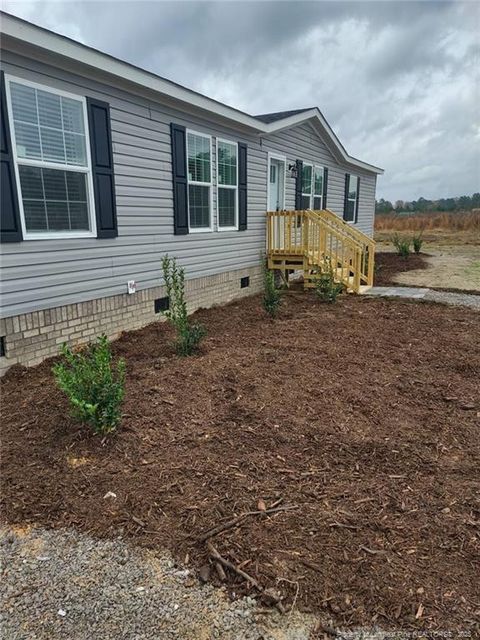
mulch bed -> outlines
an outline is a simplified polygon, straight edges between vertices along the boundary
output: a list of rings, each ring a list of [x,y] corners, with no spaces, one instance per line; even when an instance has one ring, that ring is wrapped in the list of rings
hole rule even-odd
[[[413,270],[428,269],[428,263],[426,259],[426,254],[421,254],[411,253],[408,257],[404,257],[392,252],[375,252],[375,264],[374,285],[379,286],[391,286],[389,285],[402,286],[393,279],[397,274]]]
[[[53,527],[75,527],[99,537],[124,536],[136,544],[169,549],[207,575],[210,566],[210,581],[221,582],[201,535],[239,515],[276,504],[286,510],[249,515],[210,538],[219,555],[257,580],[260,586],[281,591],[285,608],[292,604],[346,629],[359,625],[407,629],[478,630],[479,523],[479,436],[480,316],[474,311],[431,304],[343,296],[336,305],[321,305],[310,294],[286,294],[280,317],[275,322],[265,318],[258,296],[195,314],[209,328],[200,355],[181,360],[170,347],[172,330],[162,322],[125,335],[115,344],[115,352],[127,358],[128,380],[123,423],[118,433],[103,440],[69,418],[67,401],[52,384],[51,361],[29,371],[16,367],[3,379],[2,512],[7,523],[32,523]],[[225,572],[230,593],[258,592],[228,567]]]

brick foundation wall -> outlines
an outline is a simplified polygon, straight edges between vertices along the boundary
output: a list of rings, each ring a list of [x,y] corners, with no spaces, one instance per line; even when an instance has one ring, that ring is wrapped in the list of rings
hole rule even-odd
[[[166,296],[165,287],[158,286],[131,294],[123,294],[0,319],[0,336],[4,337],[5,356],[0,357],[0,376],[4,374],[10,366],[18,363],[27,366],[37,365],[45,359],[58,354],[60,345],[65,342],[75,345],[89,342],[103,333],[113,339],[119,336],[122,331],[141,328],[152,322],[162,320],[163,315],[154,311],[154,300]],[[227,272],[186,281],[186,296],[189,314],[199,308],[221,304],[259,292],[262,288],[262,274],[260,266]],[[249,286],[241,289],[240,280],[249,276]]]

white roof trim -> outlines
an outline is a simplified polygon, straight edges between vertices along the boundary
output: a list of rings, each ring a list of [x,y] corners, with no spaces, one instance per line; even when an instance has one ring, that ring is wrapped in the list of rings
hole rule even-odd
[[[2,34],[74,61],[79,62],[95,69],[99,69],[115,77],[123,79],[178,101],[184,102],[253,130],[259,134],[269,134],[312,120],[323,130],[331,142],[340,159],[349,164],[377,174],[382,174],[384,170],[356,159],[348,154],[319,110],[315,108],[271,123],[264,123],[252,116],[149,72],[104,53],[4,12],[0,12]]]

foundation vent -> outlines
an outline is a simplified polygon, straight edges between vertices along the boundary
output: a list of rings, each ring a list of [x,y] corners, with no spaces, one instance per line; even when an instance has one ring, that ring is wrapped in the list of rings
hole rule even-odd
[[[156,314],[165,311],[169,309],[169,300],[168,295],[167,297],[159,298],[154,300],[154,310]]]

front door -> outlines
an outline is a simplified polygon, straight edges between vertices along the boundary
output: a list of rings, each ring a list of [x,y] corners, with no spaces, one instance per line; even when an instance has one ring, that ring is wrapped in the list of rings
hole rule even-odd
[[[285,209],[284,194],[284,188],[286,161],[280,158],[269,157],[268,172],[268,211],[281,211]],[[284,221],[283,217],[276,217],[272,218],[271,237],[274,249],[281,249],[284,245]]]
[[[285,168],[285,161],[280,159],[270,158],[269,161],[269,194],[268,211],[279,211],[284,209],[284,190]]]

